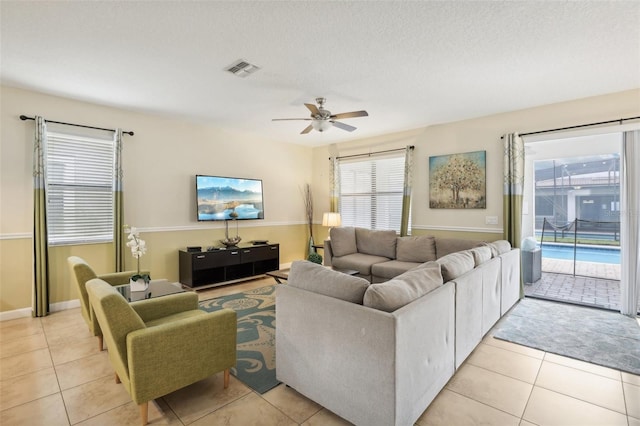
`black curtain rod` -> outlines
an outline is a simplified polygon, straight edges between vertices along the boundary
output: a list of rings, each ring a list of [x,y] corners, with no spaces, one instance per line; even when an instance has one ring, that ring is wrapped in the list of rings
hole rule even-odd
[[[387,150],[368,153],[362,154],[357,154],[345,156],[341,156],[335,158],[339,159],[369,156],[386,153],[393,152],[404,151],[407,149],[405,148],[399,148],[397,149]],[[412,145],[408,148],[412,150],[416,147]],[[332,156],[328,158],[331,160]]]
[[[560,131],[580,128],[600,125],[618,123],[622,125],[624,121],[635,120],[640,119],[640,116],[634,116],[636,117],[623,118],[615,120],[611,120],[607,121],[584,124],[566,127],[532,132],[524,133],[518,135],[520,136],[524,136],[554,132]]]
[[[70,123],[63,122],[50,120],[44,120],[47,122],[53,123],[73,126],[78,127],[98,130],[111,131],[115,132],[115,130],[114,129],[110,129],[90,126]],[[35,120],[35,117],[29,117],[24,115],[20,115],[20,119],[24,121],[29,120]],[[127,134],[131,136],[135,136],[133,131],[123,131],[124,134]]]

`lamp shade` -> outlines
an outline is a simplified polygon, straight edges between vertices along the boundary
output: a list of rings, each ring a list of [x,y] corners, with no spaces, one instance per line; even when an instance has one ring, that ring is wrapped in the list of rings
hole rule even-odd
[[[327,120],[322,120],[314,119],[311,124],[312,126],[316,131],[323,132],[329,129],[333,126],[333,124]]]
[[[334,227],[342,225],[341,224],[341,218],[340,213],[331,212],[327,212],[323,214],[322,226]]]

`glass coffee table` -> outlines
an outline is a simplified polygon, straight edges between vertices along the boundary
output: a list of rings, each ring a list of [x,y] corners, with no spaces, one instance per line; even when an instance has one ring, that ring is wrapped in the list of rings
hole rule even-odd
[[[291,269],[282,269],[275,271],[267,272],[265,275],[275,278],[277,284],[283,284],[283,279],[284,281],[288,280],[288,276]],[[343,273],[350,275],[357,275],[359,271],[348,269],[340,269],[332,267],[327,267],[335,271]]]
[[[117,286],[115,287],[118,291],[129,302],[131,302],[160,297],[178,293],[185,292],[180,283],[171,283],[164,279],[157,280],[151,280],[145,291],[131,291],[129,284]]]

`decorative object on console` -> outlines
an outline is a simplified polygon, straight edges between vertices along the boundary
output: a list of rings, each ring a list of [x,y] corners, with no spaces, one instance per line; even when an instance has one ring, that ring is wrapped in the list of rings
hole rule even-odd
[[[340,213],[334,212],[325,212],[323,215],[322,225],[330,228],[329,231],[329,235],[326,239],[330,239],[330,234],[331,228],[341,226],[341,217]]]
[[[228,247],[235,247],[241,241],[241,237],[238,234],[238,224],[236,220],[237,218],[237,214],[234,210],[230,215],[236,223],[236,236],[229,238],[228,219],[225,223],[225,240],[220,240],[222,244]]]
[[[429,207],[437,209],[486,209],[486,151],[473,152],[429,157]]]
[[[146,242],[140,238],[137,228],[126,225],[124,226],[125,232],[129,233],[127,245],[131,250],[132,255],[137,261],[137,265],[136,274],[131,277],[129,283],[131,291],[144,291],[147,289],[150,278],[150,274],[140,274],[140,257],[146,253]]]

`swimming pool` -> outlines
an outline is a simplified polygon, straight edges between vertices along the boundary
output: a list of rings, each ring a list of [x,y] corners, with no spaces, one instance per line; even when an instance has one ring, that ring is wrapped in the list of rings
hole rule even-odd
[[[579,261],[594,262],[614,264],[620,264],[620,249],[617,247],[600,247],[578,246],[576,248],[576,260]],[[542,257],[560,259],[573,260],[574,253],[574,249],[573,245],[565,245],[544,243],[542,246]]]

